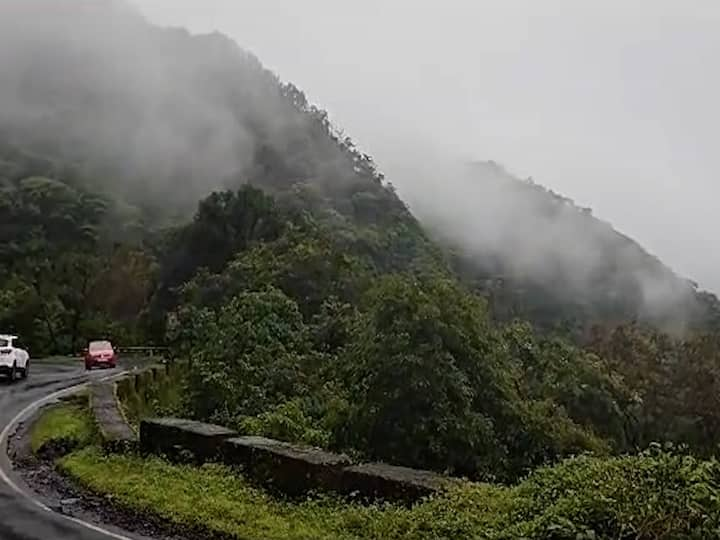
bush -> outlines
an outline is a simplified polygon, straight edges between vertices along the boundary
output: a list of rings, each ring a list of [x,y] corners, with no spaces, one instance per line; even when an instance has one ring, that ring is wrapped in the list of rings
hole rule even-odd
[[[555,467],[539,470],[513,491],[516,498],[515,514],[532,516],[516,528],[521,537],[544,539],[549,538],[568,539],[589,538],[652,539],[668,538],[681,539],[718,537],[720,522],[720,465],[716,460],[700,461],[688,455],[665,452],[656,448],[636,456],[605,459],[584,457],[567,461]]]
[[[331,434],[327,431],[316,427],[314,420],[306,415],[299,400],[295,399],[276,406],[270,410],[253,417],[242,417],[237,424],[238,430],[242,433],[249,435],[258,435],[289,442],[297,442],[319,447],[329,447],[331,440]]]
[[[504,457],[504,449],[498,439],[493,418],[508,406],[509,393],[506,379],[494,359],[485,308],[481,300],[465,292],[450,279],[438,278],[416,279],[410,276],[390,276],[379,280],[368,296],[366,311],[360,319],[347,353],[354,408],[351,420],[354,443],[375,458],[411,466],[471,474],[486,474],[495,469]]]
[[[720,465],[716,460],[702,461],[677,453],[661,451],[657,449],[638,455],[614,458],[579,457],[567,460],[555,466],[538,470],[516,487],[507,488],[482,484],[466,484],[446,495],[417,506],[409,512],[393,512],[383,514],[380,538],[395,539],[431,539],[554,540],[698,540],[718,537],[720,521]]]

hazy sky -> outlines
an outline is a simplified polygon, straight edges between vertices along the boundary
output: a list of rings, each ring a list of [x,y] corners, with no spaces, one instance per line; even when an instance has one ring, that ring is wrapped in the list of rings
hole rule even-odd
[[[412,181],[399,173],[421,150],[407,151],[415,146],[461,157],[496,160],[518,175],[532,178],[576,200],[636,239],[684,275],[700,282],[701,286],[720,292],[720,251],[716,238],[720,227],[717,132],[720,127],[720,72],[716,69],[720,51],[720,3],[716,0],[525,0],[367,0],[361,3],[339,0],[132,0],[150,19],[159,24],[187,27],[196,33],[219,29],[253,52],[272,70],[305,90],[311,100],[329,111],[333,120],[372,155],[405,197],[412,199]]]

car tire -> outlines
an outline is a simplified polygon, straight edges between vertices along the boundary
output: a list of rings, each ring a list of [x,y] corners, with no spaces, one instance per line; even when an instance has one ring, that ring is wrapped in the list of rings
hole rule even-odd
[[[30,363],[28,359],[24,368],[20,370],[20,376],[22,379],[26,379],[29,375],[30,367]]]
[[[18,364],[14,363],[9,377],[10,383],[14,383],[17,379],[17,371],[18,373],[17,365]]]

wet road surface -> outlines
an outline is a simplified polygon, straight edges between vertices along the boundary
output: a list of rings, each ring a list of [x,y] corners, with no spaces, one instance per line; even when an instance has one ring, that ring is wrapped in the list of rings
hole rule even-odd
[[[29,498],[17,492],[4,482],[0,482],[0,540],[147,540],[106,526],[94,530],[48,510],[39,505]],[[35,402],[56,392],[89,381],[101,379],[130,367],[127,363],[113,370],[94,370],[86,373],[81,359],[74,361],[36,361],[31,364],[31,371],[27,380],[19,380],[13,383],[0,380],[0,431],[4,430],[9,423],[24,409]],[[16,485],[25,490],[24,486],[18,475],[13,472],[7,456],[7,448],[3,447],[0,451],[0,467]],[[106,533],[99,529],[107,529]]]

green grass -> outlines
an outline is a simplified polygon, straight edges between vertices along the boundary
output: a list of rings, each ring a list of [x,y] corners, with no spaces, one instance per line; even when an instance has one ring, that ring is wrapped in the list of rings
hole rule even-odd
[[[112,494],[113,498],[127,508],[136,511],[152,510],[158,516],[184,526],[199,526],[247,540],[324,539],[348,539],[363,538],[368,522],[380,510],[351,506],[343,506],[331,500],[313,501],[297,504],[279,501],[259,490],[249,486],[242,478],[228,468],[217,465],[207,465],[199,468],[171,465],[159,459],[144,459],[128,455],[106,456],[91,447],[61,459],[62,470],[93,491]]]
[[[31,431],[31,448],[33,452],[38,452],[44,444],[52,440],[62,440],[71,441],[79,445],[89,444],[95,440],[97,433],[97,429],[87,408],[79,403],[70,402],[51,407],[43,412]]]
[[[577,458],[537,471],[515,488],[467,483],[442,496],[421,503],[410,509],[388,506],[361,506],[327,498],[293,502],[280,501],[246,483],[236,472],[216,464],[199,468],[172,465],[159,459],[143,459],[134,455],[108,456],[90,446],[60,460],[61,470],[95,492],[107,494],[131,511],[147,511],[181,526],[202,526],[212,533],[245,540],[366,539],[410,540],[469,539],[506,540],[620,540],[695,540],[720,537],[720,466],[715,460],[705,461],[670,453],[651,453],[619,458]]]
[[[466,503],[466,514],[458,517],[452,515],[458,508],[445,508],[450,499],[441,499],[420,505],[413,510],[392,506],[364,506],[346,503],[332,497],[310,498],[301,502],[281,501],[250,485],[237,473],[226,467],[214,464],[198,468],[171,464],[156,458],[146,459],[129,455],[108,456],[90,447],[62,459],[60,465],[63,471],[96,493],[111,494],[114,500],[133,512],[151,511],[155,515],[183,527],[203,527],[217,533],[244,540],[319,540],[471,538],[456,534],[464,529],[463,519],[473,519],[472,528],[483,530],[482,519],[501,514],[495,511],[483,514],[479,521],[473,517],[477,509],[473,503]],[[482,493],[483,507],[494,500],[492,495],[503,490],[490,486],[472,486],[473,492]]]

